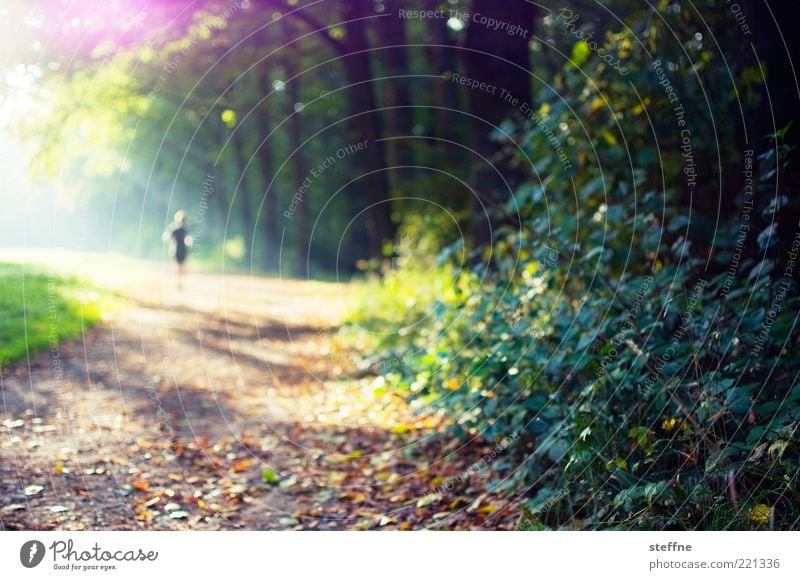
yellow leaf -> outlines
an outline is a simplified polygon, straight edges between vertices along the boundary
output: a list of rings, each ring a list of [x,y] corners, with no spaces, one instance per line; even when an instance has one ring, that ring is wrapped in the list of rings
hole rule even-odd
[[[455,509],[463,505],[469,503],[462,497],[458,497],[449,504],[449,509]]]
[[[765,524],[769,522],[771,509],[768,505],[764,504],[758,504],[752,508],[749,513],[749,517],[750,521],[756,523],[761,524]]]
[[[665,418],[662,422],[662,428],[667,431],[672,430],[676,426],[678,422],[678,418]]]

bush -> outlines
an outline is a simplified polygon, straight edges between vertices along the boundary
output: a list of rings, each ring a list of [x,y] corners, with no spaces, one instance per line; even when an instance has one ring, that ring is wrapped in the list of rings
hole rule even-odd
[[[495,467],[503,476],[496,484],[517,499],[527,530],[554,527],[676,529],[723,529],[796,528],[800,507],[798,492],[800,388],[796,383],[798,302],[793,271],[798,245],[781,239],[786,256],[770,250],[777,232],[770,224],[786,193],[774,176],[791,161],[792,150],[779,144],[752,161],[733,149],[723,152],[733,163],[752,164],[759,172],[755,189],[729,195],[734,209],[716,226],[715,215],[692,201],[726,186],[722,173],[701,182],[695,176],[717,144],[709,132],[695,130],[687,150],[669,98],[649,62],[628,60],[631,77],[623,80],[611,70],[598,77],[604,99],[585,88],[586,80],[570,67],[562,71],[559,93],[543,91],[535,118],[507,122],[503,129],[522,166],[530,167],[531,176],[496,218],[506,224],[483,254],[491,263],[465,271],[461,241],[441,252],[439,269],[423,258],[370,290],[374,306],[354,315],[354,321],[379,319],[402,332],[372,337],[377,355],[405,361],[402,367],[386,367],[385,380],[397,389],[447,411],[455,435],[514,441]],[[649,125],[640,120],[645,108],[630,107],[630,78],[648,104]],[[709,97],[724,108],[732,95],[712,92]],[[441,282],[455,273],[455,280],[446,291]]]

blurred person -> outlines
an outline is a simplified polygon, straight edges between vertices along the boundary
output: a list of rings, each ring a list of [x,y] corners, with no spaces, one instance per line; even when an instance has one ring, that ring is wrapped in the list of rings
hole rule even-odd
[[[188,249],[192,244],[192,238],[185,226],[185,212],[179,209],[174,216],[174,221],[165,229],[162,239],[165,243],[170,243],[170,253],[176,262],[178,269],[178,289],[181,290],[183,286],[183,279],[185,271],[185,262],[188,255]]]

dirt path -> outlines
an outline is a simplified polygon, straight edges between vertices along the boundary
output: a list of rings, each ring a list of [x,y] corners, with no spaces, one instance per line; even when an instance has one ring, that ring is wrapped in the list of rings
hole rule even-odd
[[[175,292],[173,278],[154,272],[126,291],[125,307],[85,335],[24,363],[1,369],[4,430],[0,436],[0,529],[272,529],[419,528],[435,525],[450,528],[497,527],[510,518],[481,490],[486,482],[481,470],[462,478],[461,473],[480,459],[485,449],[476,443],[465,448],[437,436],[435,418],[418,416],[395,397],[375,390],[372,377],[355,378],[350,355],[338,349],[332,331],[340,323],[347,286],[250,277],[194,274],[183,292]]]

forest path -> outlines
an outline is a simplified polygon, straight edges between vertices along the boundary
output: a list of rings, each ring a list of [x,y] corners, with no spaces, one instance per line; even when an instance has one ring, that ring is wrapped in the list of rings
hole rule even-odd
[[[145,267],[123,292],[124,305],[102,324],[48,352],[2,370],[4,432],[0,438],[0,529],[264,529],[421,528],[435,521],[448,528],[479,527],[498,507],[486,505],[488,495],[473,487],[462,497],[456,485],[439,499],[425,495],[478,460],[486,449],[474,444],[463,448],[436,435],[436,418],[416,416],[399,398],[375,389],[373,377],[356,378],[349,352],[337,350],[333,329],[341,322],[348,285],[234,275],[190,274],[179,293],[174,274]]]

